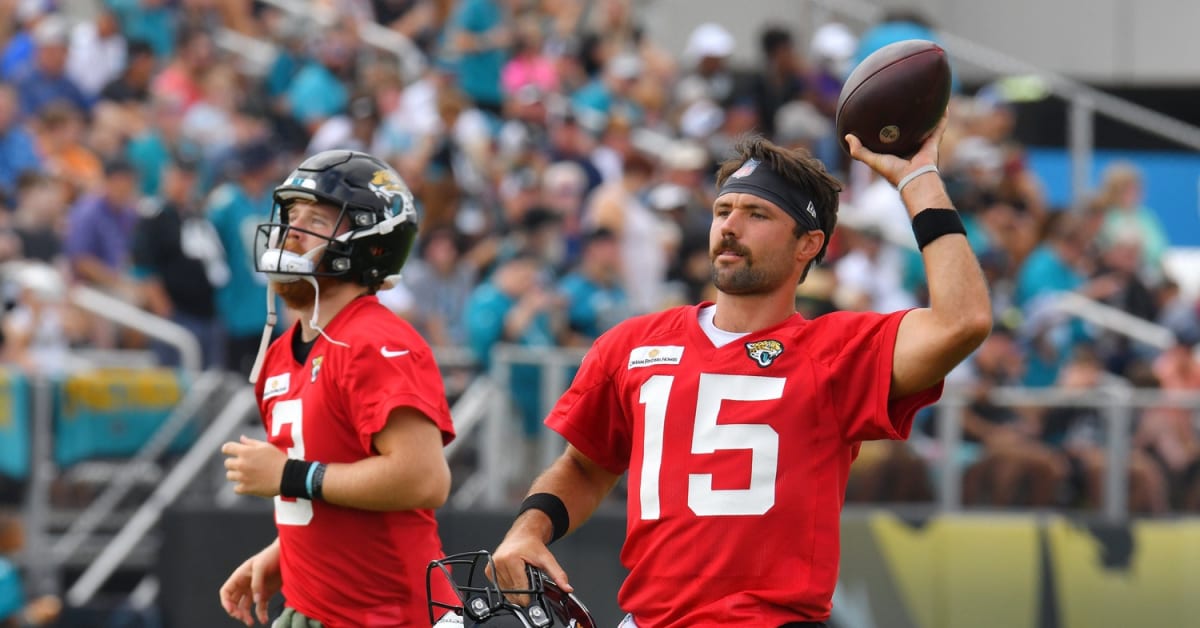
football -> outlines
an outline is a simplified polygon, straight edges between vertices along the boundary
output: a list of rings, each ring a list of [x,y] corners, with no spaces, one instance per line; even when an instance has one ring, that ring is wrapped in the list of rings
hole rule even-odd
[[[848,76],[840,93],[835,120],[837,135],[845,151],[850,151],[844,138],[847,133],[854,134],[868,150],[907,157],[916,152],[945,112],[951,90],[951,71],[944,48],[931,41],[913,39],[893,43],[879,49],[864,59]]]

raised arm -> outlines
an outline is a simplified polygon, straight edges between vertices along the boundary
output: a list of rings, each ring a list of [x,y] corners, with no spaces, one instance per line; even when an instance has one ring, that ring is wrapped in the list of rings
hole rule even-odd
[[[992,317],[987,286],[982,272],[965,236],[959,233],[948,233],[928,242],[921,250],[930,297],[930,307],[915,310],[905,315],[898,329],[893,358],[890,399],[901,398],[934,385],[979,346],[991,331]],[[939,174],[928,167],[937,165],[938,147],[947,122],[944,118],[917,153],[909,159],[875,153],[867,149],[852,135],[847,136],[852,156],[872,168],[894,185],[923,169],[930,170],[909,179],[900,192],[911,220],[931,209],[954,209]],[[928,220],[928,215],[920,220],[928,225],[937,225],[936,233],[945,222]]]

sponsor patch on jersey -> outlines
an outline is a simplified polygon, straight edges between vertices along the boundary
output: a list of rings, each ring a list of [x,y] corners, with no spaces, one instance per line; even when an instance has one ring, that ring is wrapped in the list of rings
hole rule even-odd
[[[745,343],[745,347],[748,355],[760,368],[765,368],[771,365],[783,352],[784,348],[781,342],[773,339],[767,339],[758,341]]]
[[[628,369],[667,364],[679,364],[684,350],[684,346],[642,346],[632,350],[629,358]]]
[[[323,356],[318,356],[313,359],[312,363],[311,378],[310,382],[315,382],[320,371],[323,360]]]
[[[290,373],[283,373],[283,374],[272,376],[267,379],[264,385],[263,400],[284,394],[288,392],[290,383]]]

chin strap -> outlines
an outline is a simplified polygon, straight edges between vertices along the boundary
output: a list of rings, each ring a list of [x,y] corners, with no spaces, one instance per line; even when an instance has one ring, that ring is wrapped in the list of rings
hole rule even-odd
[[[270,345],[272,332],[278,321],[275,305],[275,293],[272,282],[268,280],[267,295],[267,318],[260,341],[259,348],[249,378],[250,384],[255,384],[259,377],[266,352]],[[305,263],[310,270],[312,266],[312,258],[326,246],[322,245],[301,256],[276,249],[264,252],[261,263],[264,267],[277,269],[285,263],[290,263],[293,270],[305,269]],[[308,282],[314,289],[313,313],[308,325],[316,331],[330,343],[349,348],[349,344],[332,339],[318,323],[319,317],[319,284],[314,276],[308,275],[296,275],[267,272],[268,276],[276,281],[289,282],[299,279]],[[273,261],[273,265],[268,265]]]
[[[268,282],[266,295],[267,318],[262,334],[258,351],[251,371],[249,377],[249,381],[252,385],[256,383],[260,374],[266,351],[269,346],[271,338],[271,334],[277,322],[277,315],[275,309],[275,294],[272,283]]]
[[[348,344],[334,339],[327,335],[323,329],[318,323],[319,315],[319,302],[320,298],[319,291],[319,285],[315,278],[310,276],[302,277],[314,287],[314,298],[313,311],[309,326],[316,331],[330,343],[344,347],[349,348]]]

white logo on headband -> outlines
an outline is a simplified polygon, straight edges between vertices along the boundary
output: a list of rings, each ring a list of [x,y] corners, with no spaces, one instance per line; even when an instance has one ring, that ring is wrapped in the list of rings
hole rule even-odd
[[[741,167],[730,175],[731,178],[742,178],[748,176],[754,172],[760,163],[760,161],[752,158],[747,160]]]
[[[813,202],[809,201],[806,208],[807,213],[815,219],[817,215]]]

